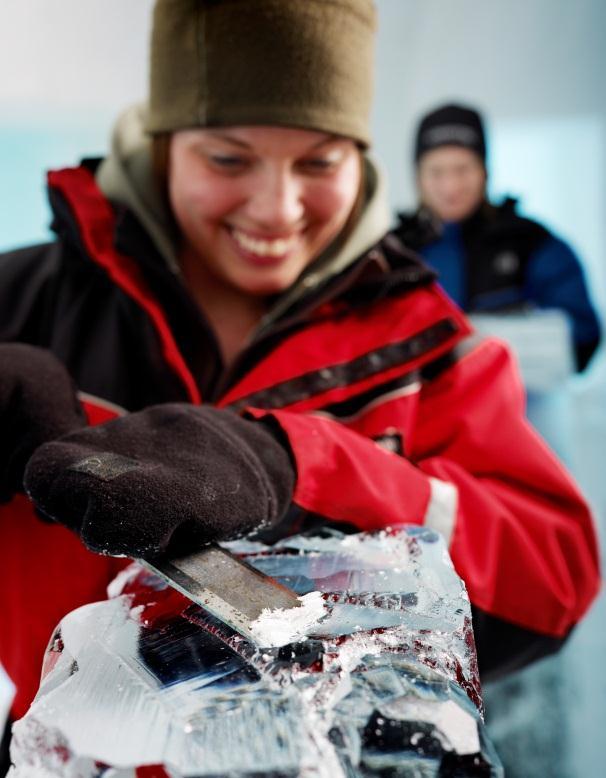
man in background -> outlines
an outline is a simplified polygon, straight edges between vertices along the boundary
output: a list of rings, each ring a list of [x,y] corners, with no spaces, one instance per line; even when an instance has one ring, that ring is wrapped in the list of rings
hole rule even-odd
[[[452,298],[467,312],[488,312],[520,310],[531,308],[558,309],[567,314],[570,324],[577,369],[583,371],[600,342],[600,326],[590,298],[580,262],[570,247],[540,224],[517,214],[515,199],[508,198],[497,206],[487,200],[486,138],[480,113],[470,108],[450,103],[433,111],[421,120],[416,134],[415,151],[419,205],[415,212],[400,214],[397,231],[406,244],[420,253],[439,274],[441,284]]]

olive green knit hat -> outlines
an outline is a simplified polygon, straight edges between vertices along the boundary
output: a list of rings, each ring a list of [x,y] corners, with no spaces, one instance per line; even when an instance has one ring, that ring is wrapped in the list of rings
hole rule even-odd
[[[249,125],[269,124],[315,129],[352,138],[364,145],[370,141],[369,120],[372,94],[374,33],[376,17],[373,0],[156,0],[151,49],[151,80],[147,130],[152,133],[202,126]]]

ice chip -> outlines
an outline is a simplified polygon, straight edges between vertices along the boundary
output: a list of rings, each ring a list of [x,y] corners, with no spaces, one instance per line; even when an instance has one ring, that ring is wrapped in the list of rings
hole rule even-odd
[[[321,592],[313,591],[298,598],[301,603],[300,607],[288,609],[264,609],[260,617],[251,624],[251,630],[259,645],[267,647],[278,647],[299,641],[306,637],[313,626],[317,625],[326,614],[325,604]]]

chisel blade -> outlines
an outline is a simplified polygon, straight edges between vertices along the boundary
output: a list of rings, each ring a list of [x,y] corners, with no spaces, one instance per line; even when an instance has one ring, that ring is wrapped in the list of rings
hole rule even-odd
[[[264,609],[287,609],[301,607],[301,602],[295,593],[274,579],[255,569],[226,550],[213,544],[186,556],[169,559],[139,560],[147,569],[163,578],[167,583],[218,619],[254,643],[258,642],[250,625],[259,618]]]

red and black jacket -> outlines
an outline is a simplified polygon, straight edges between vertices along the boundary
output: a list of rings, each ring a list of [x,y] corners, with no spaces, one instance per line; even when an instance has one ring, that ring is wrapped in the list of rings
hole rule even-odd
[[[0,341],[23,341],[47,347],[65,362],[85,396],[92,423],[114,414],[113,404],[129,411],[165,401],[209,402],[260,417],[271,413],[290,442],[298,473],[293,502],[300,515],[370,530],[405,523],[428,524],[444,532],[454,564],[467,586],[472,603],[480,669],[484,677],[519,666],[557,648],[589,606],[600,583],[596,542],[590,513],[572,480],[525,420],[523,390],[506,348],[496,341],[475,339],[465,318],[434,283],[432,274],[391,235],[341,273],[315,289],[259,334],[228,372],[223,369],[214,335],[179,279],[165,267],[152,242],[129,211],[112,208],[97,188],[92,170],[85,167],[50,174],[49,181],[58,241],[0,257]],[[36,690],[41,656],[53,626],[69,609],[104,596],[104,587],[123,562],[89,554],[64,528],[39,522],[22,496],[0,511],[0,555],[5,583],[0,611],[0,659],[19,687],[13,715],[22,715]]]

